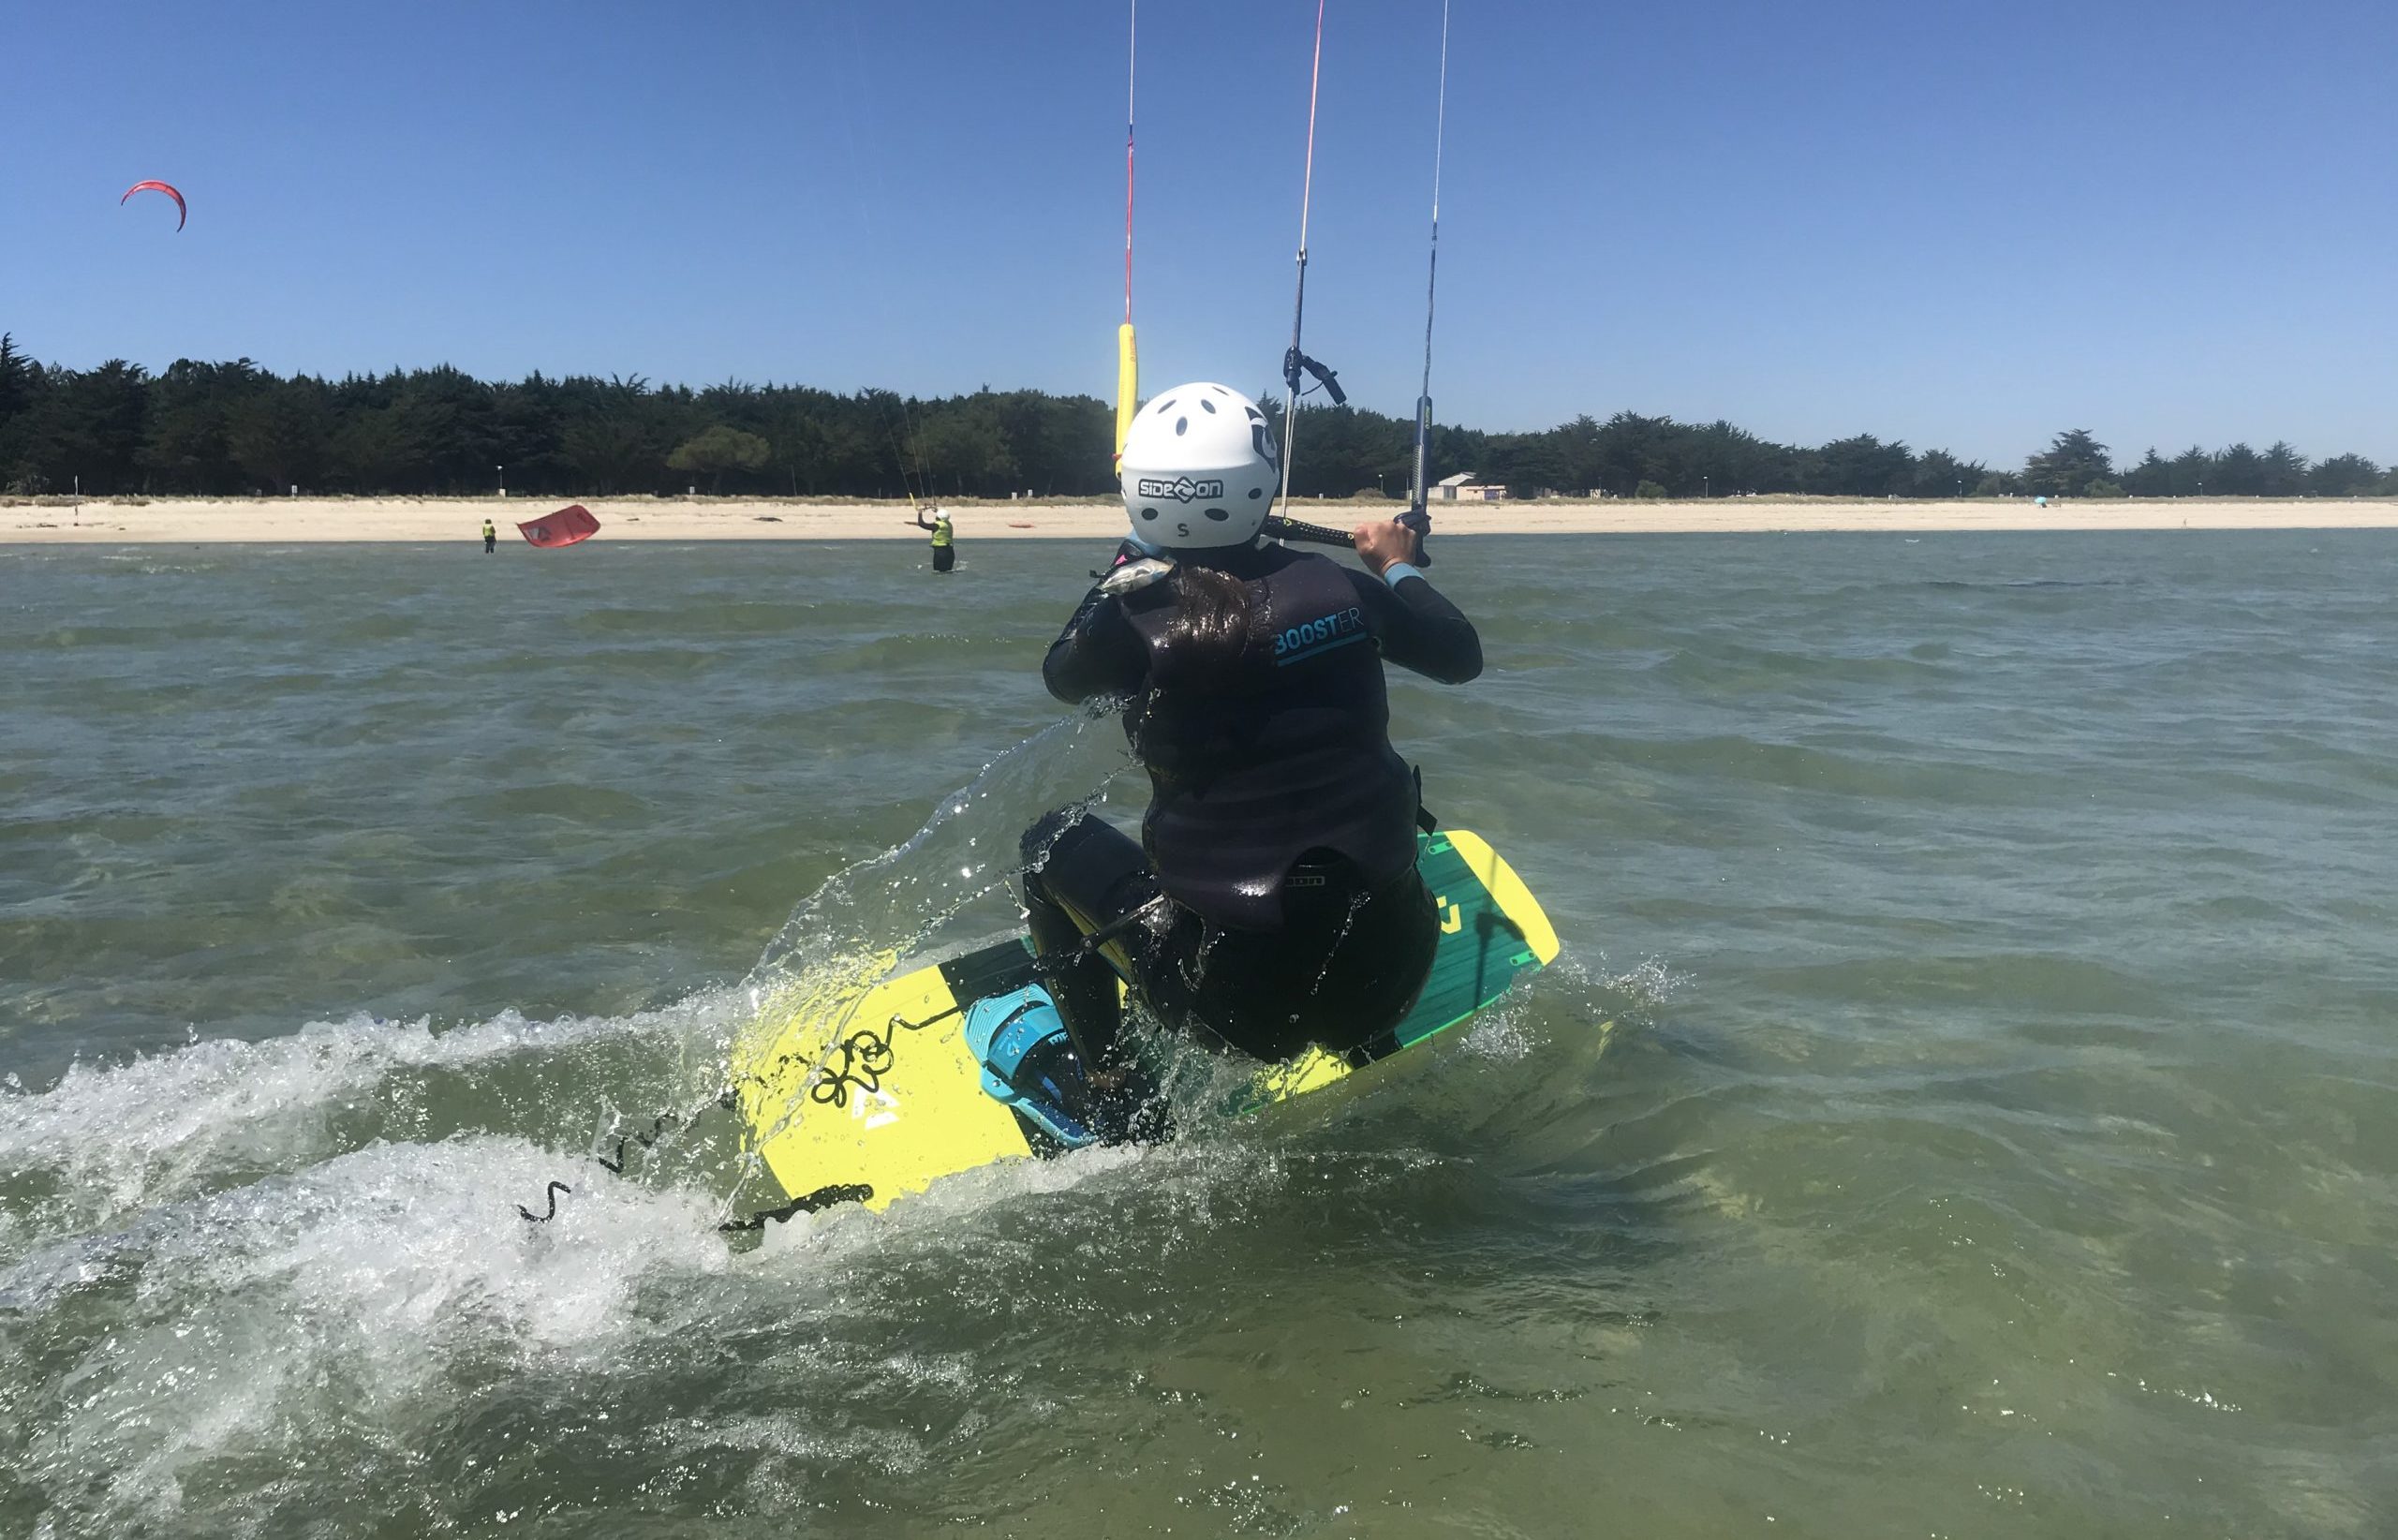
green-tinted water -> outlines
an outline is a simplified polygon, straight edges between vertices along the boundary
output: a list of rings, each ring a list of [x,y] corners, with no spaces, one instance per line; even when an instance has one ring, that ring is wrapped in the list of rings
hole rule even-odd
[[[1060,724],[1036,667],[1097,549],[974,544],[948,581],[903,545],[670,548],[0,551],[0,1533],[911,1535],[957,1521],[1052,1535],[2382,1535],[2398,1524],[2398,539],[2299,535],[1750,537],[1449,541],[1433,574],[1484,624],[1490,674],[1464,690],[1401,686],[1397,728],[1443,816],[1492,837],[1548,904],[1567,957],[1472,1035],[1367,1085],[1175,1146],[970,1177],[880,1218],[837,1213],[730,1249],[713,1224],[764,1201],[717,1114],[610,1176],[587,1157],[599,1134],[706,1098],[762,952],[796,966],[1004,930],[1014,832],[1048,804],[1106,788],[1118,817],[1139,806],[1112,722]],[[575,1186],[546,1227],[516,1217],[556,1177]]]

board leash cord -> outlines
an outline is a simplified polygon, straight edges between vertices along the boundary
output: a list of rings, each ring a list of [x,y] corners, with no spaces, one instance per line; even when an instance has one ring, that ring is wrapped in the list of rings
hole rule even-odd
[[[654,1150],[671,1132],[688,1129],[710,1109],[738,1110],[734,1088],[730,1084],[690,1109],[669,1108],[653,1118],[649,1129],[616,1137],[613,1156],[593,1152],[591,1158],[603,1169],[620,1177],[624,1173],[629,1147],[637,1143],[644,1151]],[[872,1196],[872,1188],[858,1184],[835,1184],[744,1219],[718,1224],[718,1233],[738,1233],[760,1230],[767,1220],[782,1220],[844,1202],[864,1201]],[[520,1203],[516,1210],[525,1222],[538,1224],[553,1222],[559,1213],[558,1196],[574,1194],[575,1189],[567,1181],[553,1178],[544,1186],[545,1210],[538,1214]]]

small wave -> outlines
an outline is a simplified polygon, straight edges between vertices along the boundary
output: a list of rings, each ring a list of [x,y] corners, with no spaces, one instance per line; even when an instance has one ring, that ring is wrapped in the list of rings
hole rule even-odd
[[[570,1017],[538,1023],[511,1011],[481,1023],[437,1032],[428,1021],[392,1022],[360,1014],[339,1022],[312,1022],[292,1035],[261,1041],[215,1040],[111,1066],[75,1065],[54,1088],[38,1094],[0,1087],[0,1168],[20,1173],[0,1210],[35,1229],[105,1224],[146,1204],[320,1160],[360,1141],[363,1131],[340,1125],[363,1119],[379,1133],[401,1108],[375,1100],[394,1077],[468,1069],[522,1055],[541,1055],[590,1044],[644,1039],[674,1045],[721,1039],[737,1002],[721,991],[629,1017]],[[46,1202],[23,1202],[24,1177],[48,1175]]]
[[[1490,1158],[1588,1097],[1597,1023],[1628,993],[1567,963],[1543,972],[1498,1012],[1391,1064],[1381,1091],[1310,1098],[1270,1118],[1195,1118],[1179,1142],[1005,1163],[952,1178],[880,1214],[839,1208],[769,1228],[762,1251],[747,1256],[715,1234],[721,1205],[704,1185],[657,1190],[570,1161],[534,1139],[476,1131],[331,1153],[219,1191],[153,1199],[114,1230],[47,1242],[0,1272],[22,1414],[0,1451],[63,1533],[171,1530],[223,1521],[229,1481],[251,1518],[299,1526],[334,1492],[349,1512],[405,1523],[382,1489],[408,1490],[413,1451],[481,1457],[445,1467],[444,1503],[500,1513],[521,1500],[525,1475],[490,1430],[535,1418],[534,1451],[607,1457],[630,1473],[614,1491],[698,1464],[719,1465],[757,1500],[828,1478],[868,1486],[942,1467],[988,1423],[1003,1444],[1036,1437],[1074,1381],[1025,1367],[1177,1327],[1154,1313],[1161,1278],[1179,1296],[1229,1298],[1262,1286],[1294,1289],[1394,1225],[1507,1207],[1522,1160]],[[194,1123],[265,1125],[364,1090],[406,1066],[462,1067],[487,1087],[494,1062],[688,1023],[662,1014],[536,1025],[512,1016],[443,1034],[419,1024],[327,1023],[275,1044],[208,1044],[107,1071],[80,1071],[49,1096],[15,1098],[82,1143],[166,1093],[201,1094]],[[525,1225],[514,1209],[561,1175],[573,1184],[549,1223]],[[1641,968],[1628,994],[1668,986],[1661,969]],[[907,1407],[906,1416],[859,1416],[859,1407]]]
[[[2129,587],[2137,585],[2140,580],[2133,578],[2074,580],[2053,579],[2031,579],[1992,581],[1929,580],[1925,585],[1935,589],[1992,591],[2014,589],[2057,589]]]
[[[20,1384],[19,1419],[33,1430],[18,1465],[26,1482],[55,1498],[54,1518],[122,1532],[127,1524],[170,1523],[183,1506],[185,1478],[198,1466],[251,1459],[295,1468],[373,1429],[405,1428],[415,1406],[447,1407],[463,1386],[553,1360],[580,1361],[643,1327],[643,1284],[665,1277],[696,1280],[729,1266],[704,1199],[596,1178],[578,1185],[576,1204],[551,1226],[526,1227],[509,1211],[505,1193],[543,1180],[555,1157],[523,1140],[481,1137],[363,1148],[296,1173],[148,1212],[125,1233],[52,1247],[0,1275],[0,1308],[33,1319],[27,1335],[62,1360],[44,1385]]]

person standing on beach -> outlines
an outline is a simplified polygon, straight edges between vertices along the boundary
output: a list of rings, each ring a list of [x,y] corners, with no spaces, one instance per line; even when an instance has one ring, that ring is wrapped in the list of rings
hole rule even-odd
[[[483,522],[481,530],[485,555],[496,553],[496,531],[494,523],[487,517]]]
[[[945,573],[951,571],[955,565],[954,529],[950,516],[945,510],[936,508],[931,522],[925,519],[921,510],[917,511],[912,521],[916,526],[931,532],[930,543],[933,570],[937,572]]]

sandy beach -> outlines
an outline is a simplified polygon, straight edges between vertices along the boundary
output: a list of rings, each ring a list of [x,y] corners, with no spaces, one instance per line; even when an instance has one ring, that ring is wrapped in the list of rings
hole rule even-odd
[[[2333,528],[2398,526],[2398,499],[2131,499],[2065,501],[2042,508],[2024,498],[1904,502],[1790,497],[1709,500],[1496,503],[1434,506],[1439,535],[1887,531]],[[514,526],[565,505],[563,500],[495,499],[300,499],[0,500],[0,543],[472,541],[488,516],[511,546],[520,542]],[[601,522],[600,539],[678,541],[726,540],[925,540],[904,504],[700,498],[579,498]],[[1123,527],[1118,504],[1095,501],[948,503],[960,542],[990,539],[1105,539]],[[1340,526],[1398,512],[1399,503],[1301,500],[1290,510],[1300,520]]]

